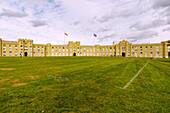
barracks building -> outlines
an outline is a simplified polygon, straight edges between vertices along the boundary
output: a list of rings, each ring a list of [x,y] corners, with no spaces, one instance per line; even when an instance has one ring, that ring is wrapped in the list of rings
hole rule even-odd
[[[165,42],[149,44],[136,44],[128,43],[130,42],[124,40],[119,42],[118,44],[113,43],[112,45],[108,45],[104,46],[98,45],[91,46],[85,45],[80,45],[80,42],[75,42],[69,41],[68,45],[63,45],[39,44],[35,44],[34,45],[33,40],[22,39],[18,39],[18,41],[8,41],[2,40],[0,37],[0,57],[13,56],[31,56],[29,57],[36,56],[102,56],[129,57],[151,57],[168,58],[168,47],[170,44],[170,40]]]

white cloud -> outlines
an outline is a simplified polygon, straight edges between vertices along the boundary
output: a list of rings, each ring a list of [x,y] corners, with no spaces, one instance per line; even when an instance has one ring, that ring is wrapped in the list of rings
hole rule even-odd
[[[0,0],[0,35],[4,40],[22,38],[33,39],[35,43],[42,43],[63,44],[63,33],[66,32],[68,33],[70,38],[67,38],[66,41],[81,41],[81,44],[93,44],[93,34],[96,33],[99,37],[94,41],[98,44],[112,44],[113,41],[118,42],[123,39],[130,41],[141,43],[149,40],[154,42],[155,41],[160,42],[167,39],[170,34],[169,32],[163,32],[162,29],[169,28],[169,10],[170,8],[168,0],[104,0],[12,0]]]
[[[28,14],[21,13],[17,12],[7,9],[2,9],[3,11],[0,15],[0,16],[13,17],[22,18],[28,16]]]

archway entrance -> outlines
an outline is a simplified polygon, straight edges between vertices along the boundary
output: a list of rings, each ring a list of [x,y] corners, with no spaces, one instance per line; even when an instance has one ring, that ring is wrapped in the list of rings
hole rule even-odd
[[[122,57],[125,57],[125,52],[122,52]]]
[[[24,56],[27,56],[27,52],[26,53],[25,51]]]
[[[76,53],[73,53],[73,56],[76,56]]]

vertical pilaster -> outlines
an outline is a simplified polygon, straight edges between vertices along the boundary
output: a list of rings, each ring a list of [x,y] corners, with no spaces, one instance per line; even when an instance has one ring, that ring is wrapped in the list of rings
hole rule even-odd
[[[51,55],[52,49],[51,48],[51,44],[47,44],[47,56],[51,56],[52,54]]]
[[[166,42],[162,42],[163,44],[163,56],[164,58],[168,58],[168,43]]]
[[[128,42],[126,40],[125,47],[125,57],[128,57]]]
[[[132,57],[132,43],[130,43],[130,57]]]

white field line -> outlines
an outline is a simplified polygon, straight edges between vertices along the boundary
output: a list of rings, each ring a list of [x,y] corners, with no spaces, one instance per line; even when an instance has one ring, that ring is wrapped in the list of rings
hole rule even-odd
[[[127,88],[133,81],[139,74],[144,68],[148,63],[150,61],[147,61],[147,62],[139,71],[127,84],[121,89],[123,89]]]

